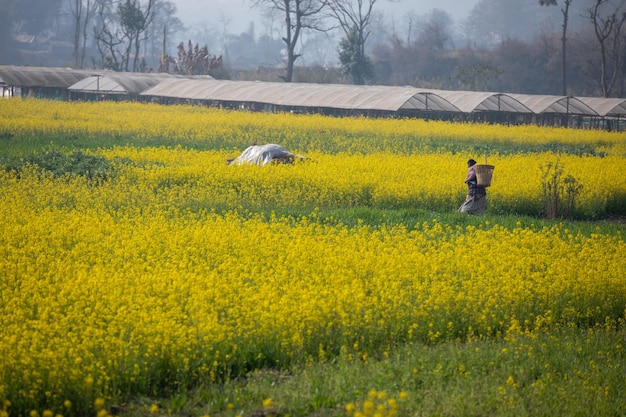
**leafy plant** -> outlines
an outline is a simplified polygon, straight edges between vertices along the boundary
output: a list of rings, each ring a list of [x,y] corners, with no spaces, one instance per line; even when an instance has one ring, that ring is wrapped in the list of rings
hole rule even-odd
[[[576,200],[580,193],[583,187],[581,183],[570,174],[564,175],[563,168],[557,160],[555,163],[550,162],[545,165],[541,166],[542,172],[542,180],[541,184],[544,210],[544,217],[548,219],[553,219],[558,217],[565,218],[573,218],[576,206]]]
[[[19,175],[25,166],[30,165],[35,165],[42,171],[51,172],[55,177],[72,176],[82,176],[91,184],[96,184],[102,181],[105,181],[111,176],[113,168],[110,162],[107,158],[99,156],[86,154],[80,150],[76,150],[68,154],[65,154],[56,150],[46,150],[46,151],[23,158],[19,159],[16,158],[8,159],[2,162],[7,171],[15,171]]]

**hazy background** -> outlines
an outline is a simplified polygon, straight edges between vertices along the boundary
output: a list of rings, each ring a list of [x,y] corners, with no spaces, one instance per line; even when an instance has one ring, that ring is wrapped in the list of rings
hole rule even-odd
[[[445,49],[495,47],[508,38],[528,41],[544,32],[558,32],[562,24],[561,2],[558,7],[541,7],[538,0],[378,0],[374,6],[374,17],[369,28],[371,33],[366,45],[367,53],[371,54],[376,46],[397,39],[408,44],[420,37],[424,38],[429,26],[437,26],[445,31]],[[282,45],[284,15],[278,13],[273,18],[254,6],[254,0],[170,0],[176,7],[176,15],[183,26],[168,43],[170,48],[182,41],[191,40],[207,46],[212,53],[224,56],[231,68],[250,69],[256,66],[270,66],[276,63],[275,55],[262,54],[261,49],[274,50]],[[338,65],[337,46],[344,35],[339,29],[323,33],[307,31],[302,33],[298,49],[304,52],[297,62],[299,66],[321,65],[330,67]],[[574,31],[580,24],[584,9],[594,0],[580,0],[571,5],[569,28]],[[241,45],[249,40],[256,41],[256,50],[249,50]]]
[[[256,39],[263,37],[280,40],[284,34],[282,26],[284,19],[282,14],[271,17],[255,6],[253,0],[169,0],[177,7],[177,16],[186,28],[178,33],[182,40],[188,39],[208,45],[212,52],[226,56],[229,63],[237,67],[249,67],[244,56],[232,56],[236,53],[233,47],[242,34]],[[371,26],[373,34],[370,38],[369,48],[376,43],[375,39],[394,35],[402,39],[407,39],[411,30],[416,31],[420,21],[424,21],[434,12],[441,12],[450,17],[450,28],[454,43],[462,42],[465,37],[463,24],[479,0],[378,0],[374,6],[375,23]],[[337,46],[343,34],[338,30],[323,33],[313,32],[303,32],[300,43],[302,48],[307,51],[298,61],[299,65],[313,65],[334,66],[338,65]]]
[[[538,0],[378,0],[374,7],[364,51],[369,63],[368,84],[417,86],[427,88],[494,91],[540,94],[626,96],[626,64],[623,47],[626,43],[626,0],[601,1],[600,19],[594,22],[589,13],[598,0],[574,0],[569,11],[566,64],[563,59],[562,34],[564,0],[557,0],[557,7],[543,7]],[[98,0],[99,14],[79,16],[74,12],[79,4],[94,4],[94,0],[0,0],[0,64],[43,66],[72,66],[76,68],[105,68],[119,71],[162,72],[199,75],[206,74],[222,79],[332,83],[363,83],[351,71],[345,53],[346,37],[333,18],[323,19],[326,31],[302,31],[294,51],[298,58],[291,62],[284,40],[284,15],[274,9],[274,17],[254,6],[254,0],[155,0],[149,25],[135,38],[122,36],[119,5],[122,0]],[[603,25],[612,15],[619,23],[601,47],[594,25]],[[75,31],[77,15],[84,31]],[[137,0],[141,9],[149,0]]]
[[[208,22],[218,25],[224,24],[229,32],[238,33],[246,31],[252,21],[262,33],[262,25],[269,23],[263,17],[259,10],[253,9],[251,0],[170,0],[177,6],[178,16],[185,25],[194,25]],[[400,24],[409,13],[420,14],[425,14],[436,8],[445,11],[456,21],[460,21],[468,16],[469,12],[479,0],[378,0],[374,7],[376,11],[383,13],[387,18]]]

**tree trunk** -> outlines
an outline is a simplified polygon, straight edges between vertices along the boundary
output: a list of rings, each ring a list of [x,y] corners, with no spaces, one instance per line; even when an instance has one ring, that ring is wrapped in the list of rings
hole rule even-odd
[[[609,53],[607,50],[607,44],[611,39],[612,35],[614,40],[619,39],[622,26],[624,21],[624,17],[618,19],[615,12],[604,20],[600,15],[600,7],[606,2],[603,0],[596,0],[595,4],[590,10],[590,16],[599,45],[600,59],[600,72],[597,81],[601,89],[603,97],[610,97],[616,77],[617,69],[613,69],[612,74],[609,76],[610,71],[608,67]]]
[[[90,19],[91,9],[92,3],[91,5],[91,0],[87,0],[85,8],[85,12],[83,21],[82,26],[82,38],[80,50],[80,58],[78,64],[78,68],[84,68],[84,64],[88,34],[87,30]]]
[[[567,32],[569,13],[569,8],[572,0],[564,0],[564,9],[562,9],[563,16],[564,18],[563,22],[562,41],[562,60],[561,67],[562,89],[562,95],[565,96],[567,95],[568,86],[567,77]]]
[[[74,8],[70,2],[70,8],[74,21],[75,26],[74,30],[73,43],[73,59],[75,68],[83,68],[80,64],[80,52],[81,36],[83,24],[83,0],[74,0]]]
[[[300,36],[303,30],[310,30],[325,31],[323,23],[323,12],[328,5],[329,0],[252,0],[254,7],[262,7],[268,10],[278,10],[284,14],[286,29],[285,35],[282,39],[286,46],[287,52],[287,58],[285,75],[279,77],[287,82],[292,82],[294,70],[295,62],[301,55],[295,52]]]

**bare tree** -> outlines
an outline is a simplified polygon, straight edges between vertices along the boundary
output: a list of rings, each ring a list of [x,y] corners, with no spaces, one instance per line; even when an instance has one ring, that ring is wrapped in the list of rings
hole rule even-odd
[[[453,20],[448,13],[440,9],[433,9],[426,17],[427,19],[422,22],[418,32],[417,43],[423,48],[439,52],[448,48],[453,49],[454,45],[452,33]]]
[[[3,58],[3,62],[7,63],[11,61],[18,52],[13,40],[14,10],[14,5],[8,1],[0,1],[0,5],[3,11],[0,14],[0,54]]]
[[[370,34],[368,27],[371,19],[373,8],[378,0],[330,0],[329,4],[329,8],[332,14],[345,34],[345,38],[341,41],[339,55],[345,73],[349,74],[355,84],[364,84],[365,79],[372,77],[372,66],[370,61],[365,52],[365,43]]]
[[[561,10],[563,15],[561,46],[562,51],[561,56],[561,75],[562,85],[561,94],[565,96],[567,93],[568,88],[567,77],[567,32],[569,16],[569,9],[571,4],[573,0],[563,0],[563,6]],[[539,0],[539,3],[544,6],[557,6],[557,0]]]
[[[124,42],[119,32],[116,28],[116,21],[115,14],[112,10],[113,4],[104,0],[96,0],[96,22],[94,26],[94,37],[101,57],[101,61],[100,65],[104,68],[112,69],[117,71],[121,71],[121,62],[122,58],[118,52],[118,46]]]
[[[138,71],[138,61],[141,44],[146,38],[144,34],[151,23],[153,18],[152,8],[154,4],[155,0],[149,0],[144,10],[137,0],[126,0],[126,2],[118,4],[118,13],[122,32],[128,41],[124,54],[125,58],[125,70],[128,72],[131,54],[134,53],[132,71]]]
[[[355,28],[358,32],[363,44],[369,35],[367,28],[370,21],[374,5],[376,4],[377,0],[329,0],[329,9],[338,22],[345,35],[347,35]]]
[[[97,5],[97,12],[98,20],[94,29],[94,33],[104,66],[119,71],[129,71],[132,57],[132,71],[139,71],[139,56],[142,42],[147,39],[145,34],[153,19],[153,6],[156,0],[147,0],[147,4],[144,9],[138,0],[126,0],[118,3],[114,10],[110,1],[98,0]]]
[[[602,9],[606,6],[611,5],[610,0],[595,0],[594,4],[589,10],[589,18],[593,26],[599,48],[599,62],[590,62],[591,74],[596,80],[604,97],[609,97],[613,94],[616,83],[624,68],[624,47],[625,39],[622,31],[626,18],[626,11],[620,10],[622,5],[618,6],[611,12],[604,14]]]
[[[284,35],[282,39],[286,46],[287,53],[286,74],[280,78],[287,82],[292,82],[295,61],[303,54],[296,52],[297,46],[303,32],[308,30],[325,31],[327,30],[324,24],[324,12],[328,6],[329,0],[252,0],[252,6],[263,9],[270,14],[276,11],[283,15],[285,20]]]
[[[84,62],[88,35],[88,24],[92,16],[94,11],[93,9],[94,5],[92,0],[68,0],[69,8],[75,23],[73,45],[73,55],[75,68],[84,68]]]

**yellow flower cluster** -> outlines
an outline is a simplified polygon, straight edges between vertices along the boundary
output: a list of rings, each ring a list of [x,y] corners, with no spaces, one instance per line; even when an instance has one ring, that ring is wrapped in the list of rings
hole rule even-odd
[[[387,393],[383,391],[370,390],[367,395],[366,399],[361,403],[348,403],[345,407],[346,415],[349,417],[395,417],[399,415],[399,411],[400,405],[397,399],[388,397]],[[399,397],[400,401],[406,400],[407,396],[406,392],[400,392]]]

